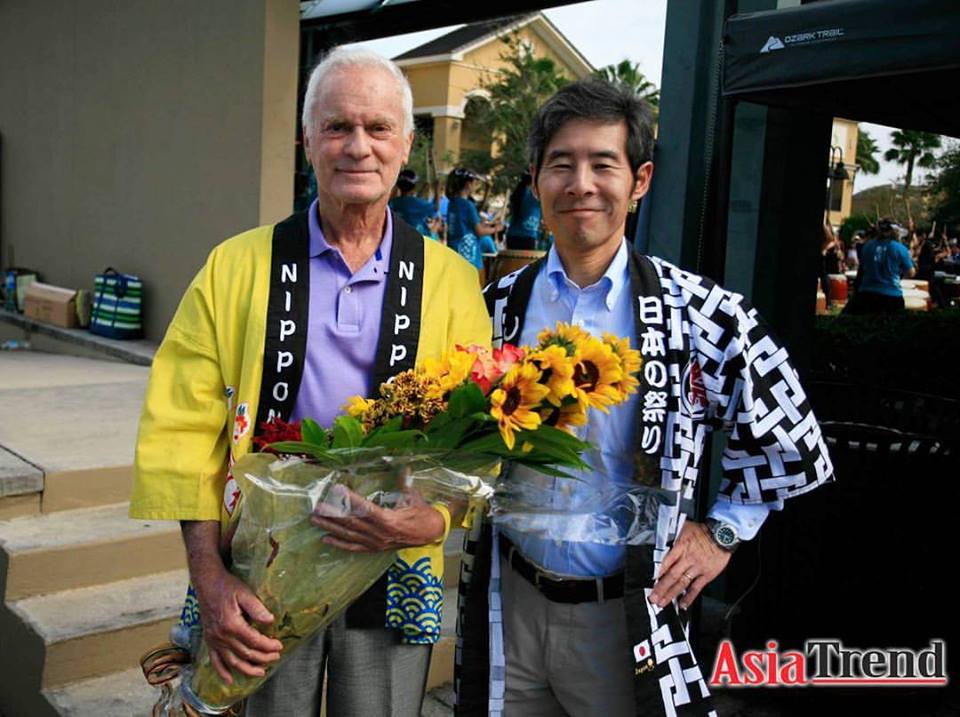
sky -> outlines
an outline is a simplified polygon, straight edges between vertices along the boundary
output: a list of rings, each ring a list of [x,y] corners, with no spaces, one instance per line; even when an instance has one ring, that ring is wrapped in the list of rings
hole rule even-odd
[[[593,0],[595,1],[544,10],[546,15],[595,67],[614,64],[625,58],[639,63],[641,71],[659,87],[661,83],[662,61],[666,15],[666,0]],[[855,191],[902,180],[903,172],[901,166],[883,161],[882,155],[890,146],[890,128],[862,122],[861,128],[866,129],[879,145],[880,174],[876,175],[857,174],[855,178]],[[388,57],[392,57],[452,30],[460,25],[376,40],[358,44]]]

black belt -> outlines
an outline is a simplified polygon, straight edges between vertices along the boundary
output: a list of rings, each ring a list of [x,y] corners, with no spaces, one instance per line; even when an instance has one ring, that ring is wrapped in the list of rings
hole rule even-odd
[[[624,593],[624,572],[601,578],[571,579],[558,579],[541,570],[521,555],[511,541],[501,533],[499,536],[501,553],[514,570],[535,587],[549,600],[560,603],[568,603],[601,602],[622,597]]]

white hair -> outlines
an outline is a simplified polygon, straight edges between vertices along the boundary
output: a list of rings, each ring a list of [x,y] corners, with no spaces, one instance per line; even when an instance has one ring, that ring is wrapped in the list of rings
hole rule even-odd
[[[391,74],[395,79],[400,93],[404,118],[404,134],[408,135],[414,128],[412,90],[406,77],[397,65],[387,58],[365,49],[337,47],[330,52],[312,70],[305,92],[302,115],[302,123],[306,133],[312,136],[314,128],[314,116],[321,86],[331,72],[345,68],[358,66],[379,68]]]

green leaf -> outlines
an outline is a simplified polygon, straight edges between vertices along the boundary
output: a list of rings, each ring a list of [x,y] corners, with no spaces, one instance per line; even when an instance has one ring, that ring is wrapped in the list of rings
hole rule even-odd
[[[364,440],[365,445],[371,438],[378,435],[396,432],[402,430],[403,420],[403,416],[395,416],[382,425],[375,428],[368,434]]]
[[[452,450],[458,448],[465,435],[479,424],[472,416],[448,421],[440,428],[427,433],[427,440],[430,447],[437,450]]]
[[[329,437],[328,432],[324,429],[315,421],[309,418],[303,418],[301,425],[301,430],[303,442],[319,445],[329,445]]]
[[[333,439],[332,448],[353,448],[361,446],[364,438],[363,430],[360,421],[353,417],[347,416],[339,416],[334,420],[333,431]]]
[[[486,412],[487,402],[480,387],[471,381],[470,381],[451,392],[447,409],[453,418],[462,418],[477,412]]]
[[[279,453],[296,454],[303,454],[310,455],[321,460],[326,461],[331,460],[331,455],[325,446],[312,443],[292,441],[283,441],[270,444],[270,448]]]
[[[416,430],[396,430],[392,431],[382,431],[371,434],[364,439],[363,444],[365,448],[377,447],[390,448],[411,448],[417,443],[423,440],[424,436],[423,432]]]
[[[538,447],[553,447],[572,451],[576,453],[580,453],[590,449],[590,444],[565,431],[551,426],[541,425],[535,432],[522,431],[517,434],[517,441],[526,440]]]

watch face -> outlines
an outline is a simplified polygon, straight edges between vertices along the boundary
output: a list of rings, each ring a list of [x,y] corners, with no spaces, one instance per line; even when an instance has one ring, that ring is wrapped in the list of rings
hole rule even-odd
[[[734,545],[737,541],[737,536],[735,530],[731,527],[727,525],[720,525],[715,528],[714,535],[717,541],[723,546],[728,547]]]
[[[733,545],[737,540],[737,534],[733,532],[733,528],[727,525],[721,525],[717,530],[717,539],[725,545]]]

